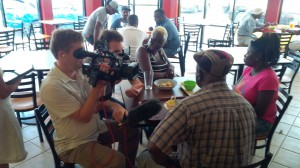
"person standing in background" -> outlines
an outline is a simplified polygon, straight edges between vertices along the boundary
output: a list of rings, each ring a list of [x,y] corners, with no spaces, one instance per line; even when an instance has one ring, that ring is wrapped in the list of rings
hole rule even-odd
[[[107,28],[107,14],[112,15],[116,13],[118,13],[118,3],[115,1],[110,1],[106,7],[101,7],[97,8],[94,12],[92,12],[87,21],[83,30],[83,35],[86,39],[91,45],[94,45],[94,42],[98,39],[101,32],[106,28]]]
[[[21,161],[25,159],[28,153],[25,151],[22,133],[20,127],[19,123],[15,115],[15,113],[10,102],[10,94],[16,90],[21,81],[21,78],[10,85],[7,85],[2,78],[3,74],[1,67],[0,70],[0,136],[1,134],[0,143],[0,168],[8,168],[10,163],[16,163]]]

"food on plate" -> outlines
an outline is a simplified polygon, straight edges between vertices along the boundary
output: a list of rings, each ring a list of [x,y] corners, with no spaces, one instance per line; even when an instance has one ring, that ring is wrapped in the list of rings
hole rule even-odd
[[[176,102],[176,97],[172,96],[171,99],[165,102],[164,105],[167,110],[170,110],[175,106]]]
[[[168,81],[166,82],[162,82],[158,84],[160,87],[173,87],[174,85],[172,82]]]

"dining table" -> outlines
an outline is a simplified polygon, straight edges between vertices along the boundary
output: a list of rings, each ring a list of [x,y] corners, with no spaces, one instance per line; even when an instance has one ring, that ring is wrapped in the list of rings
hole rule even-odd
[[[155,115],[147,120],[143,121],[138,124],[138,126],[155,126],[164,118],[168,111],[164,106],[164,103],[168,101],[172,97],[176,98],[176,100],[179,100],[189,96],[190,94],[195,92],[199,90],[200,89],[197,85],[192,91],[186,91],[182,85],[181,83],[187,80],[191,80],[195,81],[195,77],[174,77],[173,80],[175,80],[177,83],[174,88],[173,88],[169,90],[163,90],[158,87],[154,84],[153,83],[152,89],[143,89],[138,96],[134,97],[128,97],[126,94],[126,90],[130,89],[131,85],[128,80],[123,80],[119,84],[121,92],[121,94],[126,110],[130,111],[134,109],[134,108],[147,101],[147,100],[156,99],[160,100],[162,106],[162,110],[156,115]]]
[[[0,27],[0,31],[1,33],[4,32],[2,33],[14,30],[13,28],[7,27]]]
[[[65,19],[59,18],[57,19],[45,20],[41,20],[37,21],[40,22],[40,23],[54,26],[55,29],[59,28],[60,25],[68,25],[73,24],[74,21],[72,20]]]
[[[39,82],[43,80],[43,73],[44,71],[48,71],[53,67],[56,60],[52,54],[50,50],[27,51],[18,50],[20,51],[13,51],[4,57],[0,59],[0,67],[5,71],[13,71],[17,69],[20,69],[20,67],[32,67],[35,72],[36,70]]]
[[[233,65],[238,66],[237,74],[237,78],[238,80],[241,76],[244,69],[245,64],[244,59],[244,55],[247,53],[248,47],[226,47],[220,48],[222,47],[217,47],[212,49],[217,49],[222,50],[232,55],[234,59]],[[277,65],[286,65],[292,63],[292,60],[282,57],[280,57],[278,61]]]

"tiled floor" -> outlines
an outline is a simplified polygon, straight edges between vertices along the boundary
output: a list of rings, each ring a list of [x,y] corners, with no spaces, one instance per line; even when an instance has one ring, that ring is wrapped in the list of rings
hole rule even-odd
[[[269,167],[274,168],[286,168],[284,167],[296,168],[300,167],[300,100],[300,73],[298,73],[293,85],[292,91],[293,99],[288,109],[282,119],[277,129],[272,141],[271,147],[271,151],[274,155],[271,163]],[[11,167],[22,168],[54,168],[54,164],[51,152],[47,143],[48,142],[40,143],[39,140],[37,131],[36,126],[29,126],[23,125],[22,131],[23,133],[25,146],[28,153],[27,159],[22,162],[10,165]],[[192,58],[193,53],[188,52],[186,62],[186,76],[190,76],[194,79],[195,65],[196,65]],[[263,150],[257,150],[255,160],[258,160],[262,158],[263,154]],[[144,137],[144,144],[139,146],[139,151],[145,150],[146,145],[146,141]],[[227,81],[230,86],[232,83],[232,76],[229,76]],[[179,64],[175,64],[177,74],[179,74]],[[118,94],[115,96],[120,97]],[[118,90],[115,92],[118,93]]]

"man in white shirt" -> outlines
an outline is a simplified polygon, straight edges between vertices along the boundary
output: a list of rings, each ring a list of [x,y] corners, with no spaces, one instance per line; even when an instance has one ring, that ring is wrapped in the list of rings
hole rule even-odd
[[[123,40],[123,45],[126,47],[130,47],[130,61],[135,61],[135,52],[137,48],[138,47],[142,45],[144,40],[147,40],[149,36],[148,36],[146,32],[139,29],[138,28],[138,16],[133,14],[128,17],[128,26],[118,30],[123,37],[124,41]]]
[[[112,15],[116,13],[118,13],[118,4],[116,1],[112,1],[105,7],[100,7],[96,9],[96,10],[92,12],[87,21],[83,30],[83,35],[90,44],[94,45],[94,43],[98,38],[102,30],[104,30],[107,26],[107,14]]]

